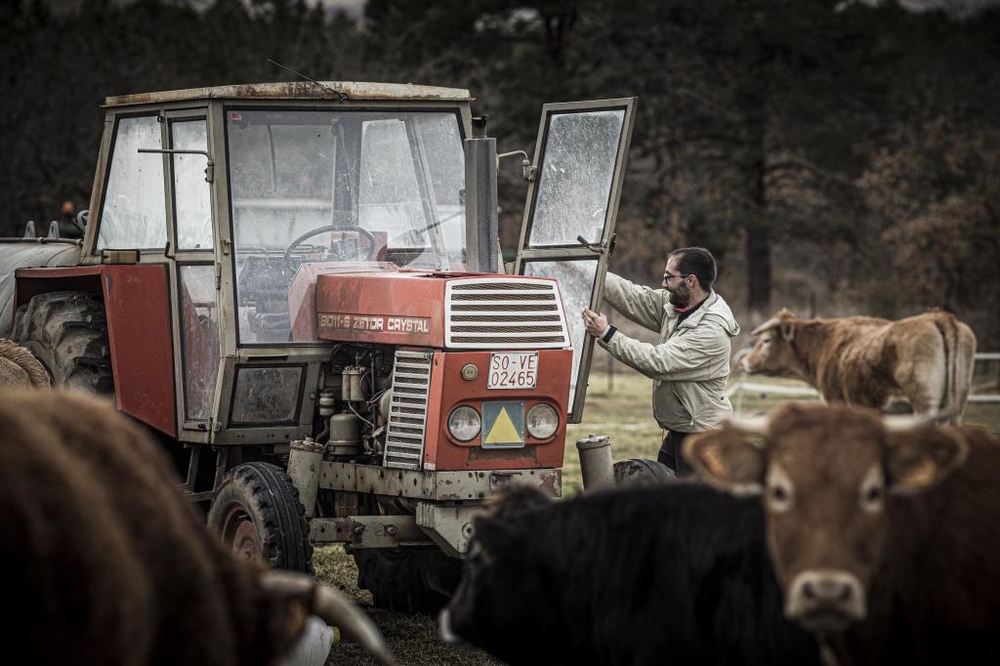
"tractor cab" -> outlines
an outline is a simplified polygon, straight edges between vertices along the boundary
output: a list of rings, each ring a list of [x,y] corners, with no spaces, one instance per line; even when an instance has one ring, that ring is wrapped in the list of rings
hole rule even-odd
[[[162,413],[152,419],[163,431],[187,441],[245,441],[249,437],[282,443],[311,434],[316,393],[302,390],[318,381],[320,360],[329,355],[330,342],[317,339],[315,330],[293,329],[297,312],[310,307],[317,272],[381,272],[401,269],[460,270],[466,269],[465,173],[463,139],[470,135],[472,99],[466,90],[387,84],[323,84],[295,83],[221,87],[108,98],[103,166],[98,172],[82,263],[158,265],[166,271],[148,278],[170,294],[172,331],[148,331],[147,343],[178,351],[170,370],[162,363],[144,383],[161,395],[165,371],[173,374],[175,420]]]

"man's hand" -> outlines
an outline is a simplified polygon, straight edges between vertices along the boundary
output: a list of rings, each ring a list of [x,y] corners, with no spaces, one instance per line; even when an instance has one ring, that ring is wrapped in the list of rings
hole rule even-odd
[[[608,327],[608,322],[606,316],[585,307],[582,311],[582,316],[587,332],[594,337],[598,337],[602,336]]]

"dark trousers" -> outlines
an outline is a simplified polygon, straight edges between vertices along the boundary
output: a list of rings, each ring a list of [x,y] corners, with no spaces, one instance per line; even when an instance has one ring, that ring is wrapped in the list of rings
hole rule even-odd
[[[657,461],[664,464],[672,470],[679,476],[683,476],[693,473],[693,469],[683,458],[681,454],[683,440],[691,433],[675,431],[668,431],[657,457]]]

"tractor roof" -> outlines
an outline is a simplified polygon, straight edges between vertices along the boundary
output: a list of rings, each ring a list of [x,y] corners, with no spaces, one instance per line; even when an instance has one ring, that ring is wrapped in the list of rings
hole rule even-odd
[[[284,82],[229,85],[106,97],[104,106],[113,107],[153,103],[216,99],[246,100],[257,99],[329,99],[336,96],[329,89],[342,93],[350,100],[389,101],[430,101],[469,102],[473,99],[468,90],[464,89],[407,84],[368,82],[322,82],[296,81]]]

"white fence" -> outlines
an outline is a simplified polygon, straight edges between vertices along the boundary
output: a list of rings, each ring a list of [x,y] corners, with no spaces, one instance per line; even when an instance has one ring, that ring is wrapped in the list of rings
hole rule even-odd
[[[763,397],[770,395],[819,398],[819,394],[814,388],[807,386],[800,386],[777,384],[770,384],[740,380],[727,389],[727,396],[730,397],[744,391],[755,393]],[[968,403],[1000,403],[1000,394],[973,394],[968,397]],[[992,362],[1000,361],[1000,353],[976,353],[975,362]]]

